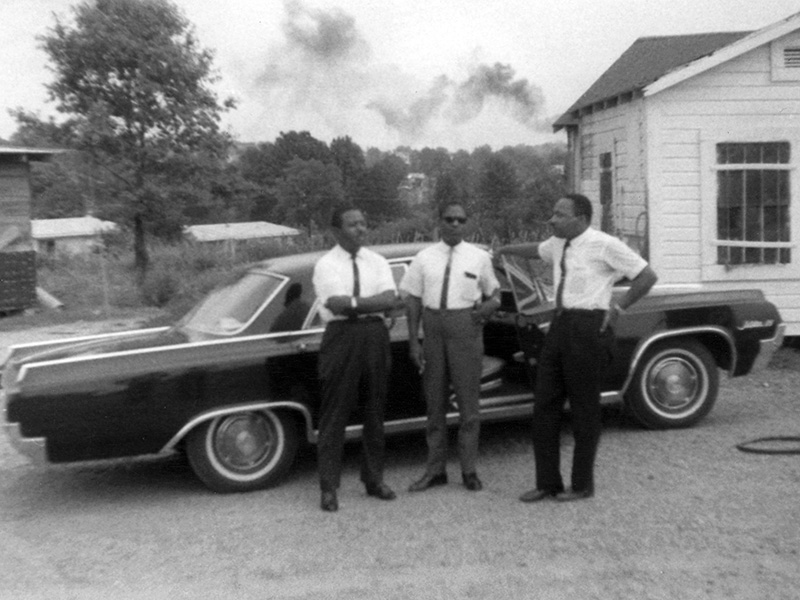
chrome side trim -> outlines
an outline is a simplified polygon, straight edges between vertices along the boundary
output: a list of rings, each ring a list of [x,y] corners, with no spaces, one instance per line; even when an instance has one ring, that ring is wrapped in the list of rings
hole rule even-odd
[[[707,326],[705,327],[695,327],[670,330],[657,333],[642,341],[634,354],[630,364],[627,377],[622,388],[618,393],[621,398],[624,395],[631,383],[637,367],[647,349],[655,343],[665,339],[677,337],[685,337],[700,333],[711,333],[719,336],[728,343],[732,358],[731,362],[731,366],[728,370],[728,375],[732,376],[738,361],[738,355],[733,337],[727,330],[721,327],[713,326]]]
[[[782,346],[785,335],[786,323],[780,323],[776,328],[776,332],[774,337],[760,341],[760,347],[759,352],[751,368],[751,373],[766,368],[777,350]]]
[[[503,406],[487,408],[480,410],[481,422],[487,422],[518,418],[524,416],[532,416],[533,402],[530,401],[509,406]],[[422,416],[406,419],[386,422],[384,426],[384,433],[389,435],[424,430],[427,417]],[[346,440],[356,440],[361,438],[363,431],[363,425],[351,425],[346,428],[345,435]],[[446,419],[448,426],[453,426],[459,423],[459,414],[456,410],[447,414]],[[313,431],[312,443],[317,443],[318,431]]]
[[[297,411],[304,417],[307,440],[311,441],[314,436],[310,411],[303,404],[293,401],[283,401],[271,402],[267,401],[240,405],[234,405],[213,409],[197,415],[184,425],[167,443],[159,452],[162,453],[171,451],[193,428],[204,422],[221,416],[243,412],[248,412],[279,409],[284,408]]]

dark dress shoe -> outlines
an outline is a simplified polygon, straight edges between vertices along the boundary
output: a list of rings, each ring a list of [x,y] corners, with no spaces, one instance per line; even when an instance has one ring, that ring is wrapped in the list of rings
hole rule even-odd
[[[366,485],[366,492],[368,496],[376,497],[381,500],[394,500],[396,496],[395,492],[390,487],[384,483]]]
[[[321,496],[321,500],[320,505],[322,510],[328,512],[334,512],[338,511],[338,502],[337,497],[335,492],[329,491],[322,491]]]
[[[550,490],[533,489],[521,495],[519,500],[526,503],[531,503],[557,497],[559,493],[564,493]]]
[[[466,473],[462,474],[463,483],[467,490],[472,491],[479,491],[483,489],[483,486],[481,482],[476,473]]]
[[[445,485],[448,483],[447,473],[440,473],[435,475],[429,475],[427,474],[417,481],[411,484],[409,488],[409,492],[417,492],[426,490],[431,487]]]
[[[584,490],[573,490],[562,492],[556,495],[556,499],[561,502],[566,502],[580,500],[590,498],[595,494],[592,488],[589,488]]]

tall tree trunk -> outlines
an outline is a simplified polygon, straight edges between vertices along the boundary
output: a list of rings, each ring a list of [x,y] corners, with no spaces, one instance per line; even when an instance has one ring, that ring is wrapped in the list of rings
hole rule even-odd
[[[144,282],[149,262],[149,257],[146,245],[145,232],[143,219],[141,213],[134,216],[134,244],[135,266],[137,281],[140,287]]]

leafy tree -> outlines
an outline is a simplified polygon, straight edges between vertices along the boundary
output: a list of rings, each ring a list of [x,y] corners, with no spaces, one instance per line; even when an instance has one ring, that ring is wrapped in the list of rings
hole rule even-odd
[[[449,170],[451,166],[451,157],[449,152],[445,148],[441,148],[432,149],[427,147],[417,151],[413,152],[411,158],[411,170],[414,172],[420,172],[432,178],[437,178],[443,173]]]
[[[278,203],[277,209],[286,221],[294,225],[303,226],[311,232],[317,227],[326,224],[332,207],[343,200],[344,196],[339,168],[332,164],[326,164],[316,159],[306,160],[294,158],[285,169],[283,178],[278,182],[276,192]]]
[[[520,184],[513,165],[499,155],[495,154],[486,159],[479,181],[479,210],[484,219],[488,219],[496,233],[500,233],[505,239],[509,239],[514,223],[518,223],[520,215],[515,205],[521,191]]]
[[[227,152],[230,140],[219,128],[220,113],[234,105],[229,99],[221,103],[211,88],[213,52],[200,47],[192,26],[175,5],[167,0],[97,0],[82,2],[73,8],[74,24],[59,21],[40,40],[50,60],[56,78],[48,87],[52,99],[58,102],[58,110],[70,116],[75,123],[76,147],[89,151],[96,166],[111,173],[118,185],[119,209],[133,229],[136,266],[142,282],[149,260],[146,244],[146,231],[165,218],[174,220],[179,227],[182,211],[167,205],[170,199],[169,189],[206,176],[210,165],[219,165]]]
[[[400,157],[389,154],[385,154],[383,158],[366,170],[358,186],[358,190],[354,203],[372,218],[378,221],[384,221],[402,213],[402,207],[398,200],[398,187],[408,173],[408,166]]]
[[[366,163],[364,154],[361,148],[356,144],[352,140],[349,136],[334,138],[330,145],[330,151],[333,162],[340,170],[346,198],[352,201],[357,194],[358,181],[362,178],[366,168]]]

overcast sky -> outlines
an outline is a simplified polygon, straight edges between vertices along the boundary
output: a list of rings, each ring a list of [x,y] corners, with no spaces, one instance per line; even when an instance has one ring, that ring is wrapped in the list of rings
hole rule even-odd
[[[563,134],[552,135],[551,122],[568,108],[637,37],[759,29],[800,11],[799,0],[385,0],[175,0],[195,27],[202,45],[215,51],[215,66],[221,79],[217,87],[221,96],[235,96],[239,106],[225,116],[225,125],[239,141],[272,141],[281,131],[304,130],[327,142],[336,136],[350,135],[360,146],[390,149],[400,145],[468,150],[487,143],[497,150],[506,145],[566,140]],[[75,0],[0,0],[0,99],[0,137],[10,137],[16,126],[6,111],[19,105],[44,117],[56,113],[43,85],[51,79],[46,58],[35,39],[55,23],[54,13],[69,21]]]

